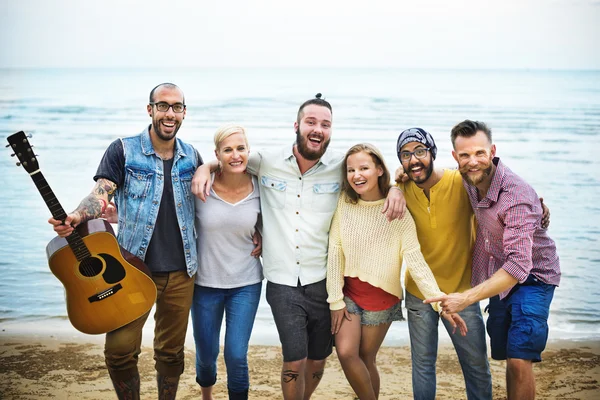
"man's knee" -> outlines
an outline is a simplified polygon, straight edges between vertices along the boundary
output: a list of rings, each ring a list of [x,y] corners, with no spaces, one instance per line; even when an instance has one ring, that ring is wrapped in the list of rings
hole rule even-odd
[[[318,360],[314,360],[308,359],[307,362],[307,364],[309,364],[311,369],[315,370],[316,369],[325,369],[326,359]]]
[[[527,360],[514,358],[507,358],[507,371],[512,375],[516,377],[523,375],[529,374],[533,368],[533,364],[531,360]]]
[[[294,361],[284,362],[282,370],[282,382],[287,383],[297,382],[304,373],[305,369],[306,369],[307,359],[305,358],[300,360]]]

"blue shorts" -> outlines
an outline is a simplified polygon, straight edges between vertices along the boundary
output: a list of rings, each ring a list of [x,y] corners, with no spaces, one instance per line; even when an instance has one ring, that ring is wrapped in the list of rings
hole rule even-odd
[[[390,323],[394,321],[400,321],[404,320],[402,312],[402,300],[387,309],[379,311],[373,311],[365,310],[358,305],[348,296],[344,296],[344,301],[347,307],[347,311],[351,314],[359,315],[361,318],[361,325],[365,325],[376,326],[385,323]]]
[[[517,284],[506,297],[501,301],[498,296],[491,298],[488,306],[489,312],[487,323],[487,331],[490,337],[491,351],[492,358],[496,360],[504,360],[508,358],[513,358],[541,362],[541,352],[545,349],[548,336],[548,323],[549,309],[555,289],[554,285],[544,283],[534,276],[530,275],[523,284]]]

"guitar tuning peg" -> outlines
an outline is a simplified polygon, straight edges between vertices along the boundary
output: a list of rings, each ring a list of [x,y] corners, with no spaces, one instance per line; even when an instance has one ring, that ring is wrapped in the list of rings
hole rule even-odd
[[[8,144],[4,146],[7,148],[10,147],[10,144]]]
[[[18,162],[17,161],[16,166],[21,166],[21,164],[22,163]]]
[[[26,137],[31,138],[33,137],[31,133],[28,133],[26,136]]]
[[[11,157],[14,157],[15,155],[15,153],[13,153],[12,152]]]

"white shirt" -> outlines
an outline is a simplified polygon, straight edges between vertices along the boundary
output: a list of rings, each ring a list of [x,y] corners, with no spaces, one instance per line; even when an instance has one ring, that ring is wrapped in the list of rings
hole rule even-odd
[[[302,175],[300,171],[291,145],[276,151],[252,153],[249,159],[248,172],[257,176],[259,184],[263,222],[262,234],[263,238],[263,271],[267,280],[271,282],[296,287],[299,280],[302,286],[321,281],[326,278],[328,238],[331,222],[337,203],[343,179],[342,168],[344,154],[328,150],[314,166]]]

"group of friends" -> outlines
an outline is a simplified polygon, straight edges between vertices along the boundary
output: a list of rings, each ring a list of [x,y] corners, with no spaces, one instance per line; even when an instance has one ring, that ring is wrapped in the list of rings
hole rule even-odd
[[[80,222],[103,216],[118,224],[119,245],[146,262],[158,291],[155,312],[154,353],[159,399],[174,399],[184,366],[184,345],[190,309],[196,349],[196,378],[204,400],[211,399],[216,380],[221,326],[225,315],[224,353],[229,399],[247,399],[250,387],[247,357],[248,345],[265,277],[267,295],[282,347],[281,387],[283,399],[309,399],[319,384],[334,346],[347,380],[360,400],[378,399],[381,384],[375,358],[392,322],[402,320],[401,264],[406,263],[405,300],[411,348],[414,399],[435,399],[439,320],[450,335],[462,369],[468,399],[492,399],[492,384],[480,301],[490,298],[487,326],[493,359],[506,360],[506,383],[508,399],[532,399],[536,396],[533,363],[539,362],[547,340],[549,306],[561,275],[555,244],[548,235],[549,212],[532,187],[497,158],[490,128],[483,122],[464,120],[450,131],[456,170],[434,168],[437,150],[433,137],[421,127],[404,130],[397,139],[397,152],[401,167],[393,175],[400,182],[395,185],[379,149],[368,143],[354,145],[344,154],[328,148],[332,132],[332,105],[319,94],[300,105],[294,125],[296,141],[274,151],[251,151],[243,126],[229,124],[218,129],[214,137],[216,159],[206,163],[194,147],[175,137],[186,115],[185,95],[175,84],[163,83],[151,90],[147,110],[152,122],[138,135],[114,140],[106,151],[96,172],[94,189],[64,221],[48,219],[57,234],[67,237]],[[140,380],[137,364],[146,315],[106,335],[105,360],[118,399],[140,398]]]

